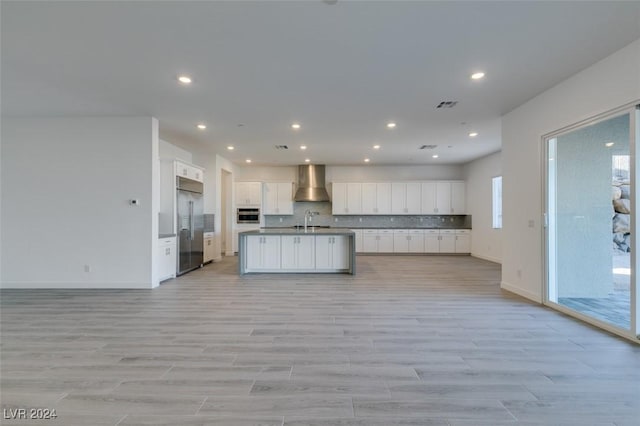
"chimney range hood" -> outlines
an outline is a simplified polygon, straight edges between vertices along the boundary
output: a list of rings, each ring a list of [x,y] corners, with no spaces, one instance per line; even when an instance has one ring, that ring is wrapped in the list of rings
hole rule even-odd
[[[294,201],[320,202],[325,201],[331,201],[325,187],[325,165],[298,165],[298,188],[294,197]]]

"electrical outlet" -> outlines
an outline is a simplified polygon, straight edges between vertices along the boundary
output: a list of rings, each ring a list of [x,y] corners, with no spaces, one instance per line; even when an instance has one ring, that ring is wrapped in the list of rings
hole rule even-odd
[[[393,216],[392,218],[391,216],[390,221],[393,222],[394,220]]]
[[[418,220],[421,222],[423,222],[423,218],[422,217]]]
[[[359,222],[362,222],[362,218],[359,218]]]
[[[338,222],[338,218],[334,218],[334,222]]]
[[[280,224],[281,223],[283,222],[283,218],[281,216],[279,219]]]
[[[517,270],[517,275],[518,279],[521,279],[522,277],[522,270],[520,269]]]
[[[84,271],[85,273],[89,273],[92,272],[92,269],[90,265],[84,265]]]

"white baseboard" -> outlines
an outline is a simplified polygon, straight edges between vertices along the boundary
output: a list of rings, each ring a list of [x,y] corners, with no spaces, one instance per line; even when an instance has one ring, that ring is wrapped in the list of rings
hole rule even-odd
[[[502,264],[501,259],[496,258],[475,253],[471,253],[471,256],[474,257],[485,260],[493,262],[498,264]]]
[[[518,295],[535,302],[542,304],[542,296],[515,286],[504,281],[501,281],[501,288],[505,290]]]
[[[4,282],[0,283],[0,288],[5,289],[88,289],[92,290],[97,289],[152,289],[152,284],[148,282],[68,282]]]

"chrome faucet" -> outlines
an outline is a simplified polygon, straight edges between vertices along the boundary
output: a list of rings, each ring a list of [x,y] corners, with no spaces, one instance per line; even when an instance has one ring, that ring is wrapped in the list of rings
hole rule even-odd
[[[307,209],[304,214],[304,231],[306,234],[308,226],[308,221],[310,221],[311,217],[320,213],[318,212],[313,212],[308,209]]]

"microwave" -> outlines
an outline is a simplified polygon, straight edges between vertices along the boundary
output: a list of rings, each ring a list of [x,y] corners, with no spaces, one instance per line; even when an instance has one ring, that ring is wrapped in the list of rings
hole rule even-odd
[[[236,223],[239,224],[260,224],[260,208],[237,208]]]

